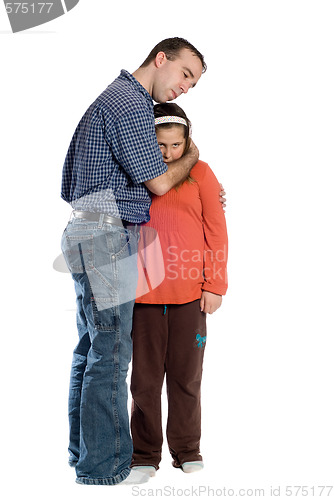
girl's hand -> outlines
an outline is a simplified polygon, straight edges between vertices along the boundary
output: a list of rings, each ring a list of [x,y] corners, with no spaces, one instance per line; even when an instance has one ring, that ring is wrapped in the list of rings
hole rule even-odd
[[[221,306],[222,302],[222,296],[206,291],[202,291],[202,294],[200,302],[200,308],[202,312],[211,314],[213,313]]]
[[[219,200],[220,201],[222,205],[223,210],[224,214],[225,212],[224,208],[226,208],[226,198],[224,197],[226,194],[226,193],[221,183],[220,184],[221,190],[219,194],[220,197]]]

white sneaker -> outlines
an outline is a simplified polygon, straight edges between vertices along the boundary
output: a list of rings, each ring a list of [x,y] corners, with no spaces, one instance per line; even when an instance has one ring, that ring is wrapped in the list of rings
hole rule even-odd
[[[195,462],[186,462],[181,465],[182,471],[186,473],[190,473],[199,471],[203,469],[204,465],[205,464],[201,461],[197,461]]]
[[[131,470],[130,473],[126,479],[120,483],[118,484],[123,485],[128,485],[141,484],[145,483],[149,481],[150,477],[149,475],[136,470]]]
[[[130,469],[139,471],[149,475],[150,477],[154,477],[156,475],[156,471],[155,467],[151,466],[134,466]]]

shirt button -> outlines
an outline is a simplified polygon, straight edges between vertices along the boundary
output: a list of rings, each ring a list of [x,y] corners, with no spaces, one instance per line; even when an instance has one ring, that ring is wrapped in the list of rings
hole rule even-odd
[[[111,256],[112,260],[115,260],[115,255],[113,255]]]

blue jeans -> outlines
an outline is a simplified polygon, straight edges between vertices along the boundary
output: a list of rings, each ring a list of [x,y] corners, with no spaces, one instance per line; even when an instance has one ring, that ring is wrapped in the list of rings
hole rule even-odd
[[[68,223],[62,238],[62,251],[75,283],[77,302],[77,324],[79,341],[74,351],[71,372],[69,402],[70,444],[69,442],[70,465],[76,466],[77,482],[84,484],[116,484],[124,480],[129,474],[132,452],[132,441],[130,436],[127,406],[127,391],[126,378],[132,351],[131,333],[133,308],[137,281],[137,252],[138,234],[134,231],[109,224],[79,220],[73,220]]]

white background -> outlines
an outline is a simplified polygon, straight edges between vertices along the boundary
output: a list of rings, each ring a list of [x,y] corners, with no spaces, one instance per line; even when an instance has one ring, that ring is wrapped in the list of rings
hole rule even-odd
[[[157,42],[169,36],[184,36],[204,54],[209,68],[195,89],[178,99],[193,123],[193,137],[204,161],[208,162],[226,189],[229,242],[229,288],[221,309],[208,319],[209,328],[203,382],[203,426],[202,449],[206,468],[198,474],[187,475],[172,468],[167,448],[158,475],[139,491],[141,496],[152,495],[156,488],[175,487],[174,496],[188,495],[190,486],[211,488],[223,496],[223,489],[264,488],[269,499],[271,487],[281,486],[281,497],[287,485],[334,485],[333,326],[333,118],[334,114],[333,27],[334,8],[332,1],[219,1],[163,2],[149,1],[81,0],[77,7],[59,19],[26,32],[12,34],[4,8],[0,4],[1,98],[1,278],[2,297],[1,414],[1,488],[8,490],[4,498],[24,498],[30,494],[37,498],[109,498],[113,494],[126,498],[140,495],[129,487],[87,487],[74,484],[75,472],[67,467],[67,396],[71,354],[76,341],[73,285],[70,276],[53,271],[52,262],[60,252],[60,239],[71,209],[60,197],[62,164],[74,129],[87,107],[124,68],[134,72]]]

